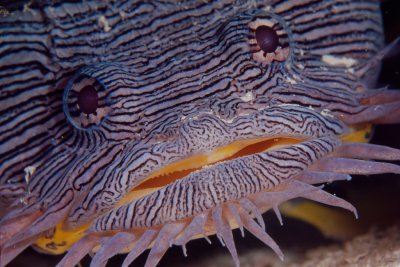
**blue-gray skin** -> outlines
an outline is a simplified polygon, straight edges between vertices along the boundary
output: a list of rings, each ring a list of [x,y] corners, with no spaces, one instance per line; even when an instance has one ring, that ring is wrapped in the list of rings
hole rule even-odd
[[[51,3],[10,4],[9,13],[0,18],[0,204],[1,266],[5,265],[23,250],[44,235],[48,235],[60,221],[70,231],[89,224],[84,236],[69,251],[59,266],[72,266],[95,247],[102,246],[91,264],[102,267],[116,253],[130,251],[125,261],[125,267],[147,248],[152,247],[146,265],[154,267],[171,244],[184,245],[193,238],[216,233],[229,250],[237,266],[239,262],[230,228],[244,227],[268,245],[283,259],[283,254],[265,231],[261,213],[272,207],[280,218],[278,207],[281,202],[300,196],[356,212],[352,205],[323,191],[311,184],[347,179],[350,174],[400,173],[400,166],[371,160],[400,160],[400,151],[386,147],[366,144],[342,143],[341,138],[368,123],[400,123],[400,93],[387,90],[372,90],[379,68],[379,62],[390,48],[383,50],[381,15],[377,1],[193,1],[153,1],[146,3],[135,1],[72,3],[57,0]],[[259,137],[261,150],[236,157],[226,157],[189,171],[179,179],[165,182],[148,194],[120,205],[123,198],[158,170],[175,162],[201,154],[213,154],[217,149],[242,140],[253,140]],[[265,142],[277,139],[279,147],[265,146]],[[268,47],[269,40],[278,44]]]

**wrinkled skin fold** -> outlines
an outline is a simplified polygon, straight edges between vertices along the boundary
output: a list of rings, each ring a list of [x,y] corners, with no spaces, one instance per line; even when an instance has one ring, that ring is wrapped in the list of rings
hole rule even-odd
[[[173,1],[132,1],[73,3],[58,0],[50,2],[9,3],[7,16],[0,17],[0,234],[1,266],[5,266],[31,244],[40,251],[53,254],[67,253],[58,266],[74,266],[87,254],[96,251],[91,266],[105,266],[108,259],[119,253],[128,253],[122,266],[127,266],[146,249],[151,249],[145,266],[156,266],[171,245],[185,246],[190,240],[215,234],[230,253],[237,267],[239,260],[232,234],[234,228],[246,229],[266,244],[283,260],[283,252],[267,233],[262,213],[272,208],[282,223],[279,204],[300,197],[349,210],[357,216],[356,208],[346,201],[325,192],[319,184],[350,179],[352,174],[365,175],[384,173],[400,173],[400,166],[389,162],[400,160],[400,150],[366,143],[372,124],[400,123],[400,95],[398,91],[374,88],[381,60],[396,44],[383,45],[381,14],[377,1],[305,1],[301,5],[296,1],[182,1],[178,4]],[[259,26],[269,27],[280,40],[274,52],[264,52],[257,43],[256,31]]]

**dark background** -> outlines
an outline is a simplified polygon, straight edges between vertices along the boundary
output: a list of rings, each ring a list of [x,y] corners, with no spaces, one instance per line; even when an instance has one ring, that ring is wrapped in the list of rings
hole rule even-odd
[[[396,216],[388,216],[384,226],[395,224],[399,225],[400,219],[400,182],[399,175],[374,175],[367,177],[353,177],[352,182],[339,182],[329,185],[326,189],[340,197],[347,199],[354,193],[365,195],[365,199],[357,200],[365,203],[353,203],[356,207],[367,206],[372,210],[379,210],[386,209]],[[304,249],[314,247],[318,245],[334,243],[338,241],[324,238],[317,229],[303,222],[292,219],[284,218],[285,224],[281,227],[274,216],[268,212],[265,216],[268,227],[268,232],[281,247],[283,251],[301,246]],[[200,261],[205,258],[215,257],[220,254],[228,253],[227,248],[222,248],[217,239],[212,237],[213,245],[208,245],[205,240],[199,240],[193,241],[187,246],[189,257],[184,257],[180,247],[174,247],[167,252],[159,264],[163,266],[175,266],[179,265],[188,266],[192,263]],[[395,0],[382,1],[386,43],[389,43],[400,36],[400,0]],[[400,89],[400,46],[398,45],[388,58],[384,59],[378,87],[383,86]],[[40,254],[29,248],[8,265],[14,267],[31,266],[40,267],[55,266],[60,260],[62,256],[55,256]],[[400,149],[400,124],[377,126],[371,142]],[[234,231],[236,243],[238,247],[239,255],[252,249],[262,247],[270,249],[248,233],[244,240],[238,235],[238,231]],[[147,251],[135,261],[135,266],[144,266],[147,255]],[[108,266],[119,266],[123,257],[119,256],[114,258],[109,262]],[[88,266],[91,258],[86,257],[81,266]],[[359,223],[364,223],[361,212]]]

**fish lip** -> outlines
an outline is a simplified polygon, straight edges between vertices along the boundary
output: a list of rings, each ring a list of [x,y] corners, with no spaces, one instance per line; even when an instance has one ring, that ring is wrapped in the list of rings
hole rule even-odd
[[[213,151],[205,153],[194,154],[188,157],[184,157],[179,160],[163,166],[155,171],[133,187],[131,191],[126,194],[116,205],[115,207],[119,207],[133,200],[130,194],[134,194],[134,199],[150,194],[179,180],[188,178],[189,176],[213,167],[218,164],[224,164],[242,158],[260,153],[277,149],[306,141],[311,138],[295,138],[292,136],[266,136],[261,138],[256,138],[244,140],[239,140],[224,146],[218,147]],[[195,165],[190,165],[201,157],[207,157],[211,160]],[[255,150],[250,152],[246,152],[250,148]],[[228,150],[229,154],[224,154],[224,150]],[[220,153],[222,156],[214,155]],[[256,146],[261,146],[265,145],[261,148]],[[183,164],[182,168],[179,166]]]

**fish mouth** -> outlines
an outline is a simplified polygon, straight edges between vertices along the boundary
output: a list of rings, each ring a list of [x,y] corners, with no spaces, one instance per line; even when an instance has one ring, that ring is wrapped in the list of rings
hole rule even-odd
[[[116,208],[124,205],[160,189],[161,188],[178,180],[187,177],[189,174],[218,163],[225,162],[235,159],[288,146],[303,142],[305,139],[299,138],[274,136],[276,137],[269,137],[249,139],[235,141],[225,146],[219,147],[205,153],[199,153],[177,161],[161,168],[153,173],[126,195],[117,203]]]
[[[116,208],[120,207],[144,196],[152,193],[167,185],[184,178],[190,174],[199,170],[210,167],[212,165],[259,153],[266,152],[300,143],[309,140],[303,137],[281,136],[254,138],[235,141],[225,146],[217,147],[210,151],[205,153],[198,153],[167,165],[154,172],[145,179],[126,195],[116,204]],[[342,142],[368,142],[373,128],[371,124],[365,123],[363,124],[357,124],[350,127],[348,132],[338,137]]]

